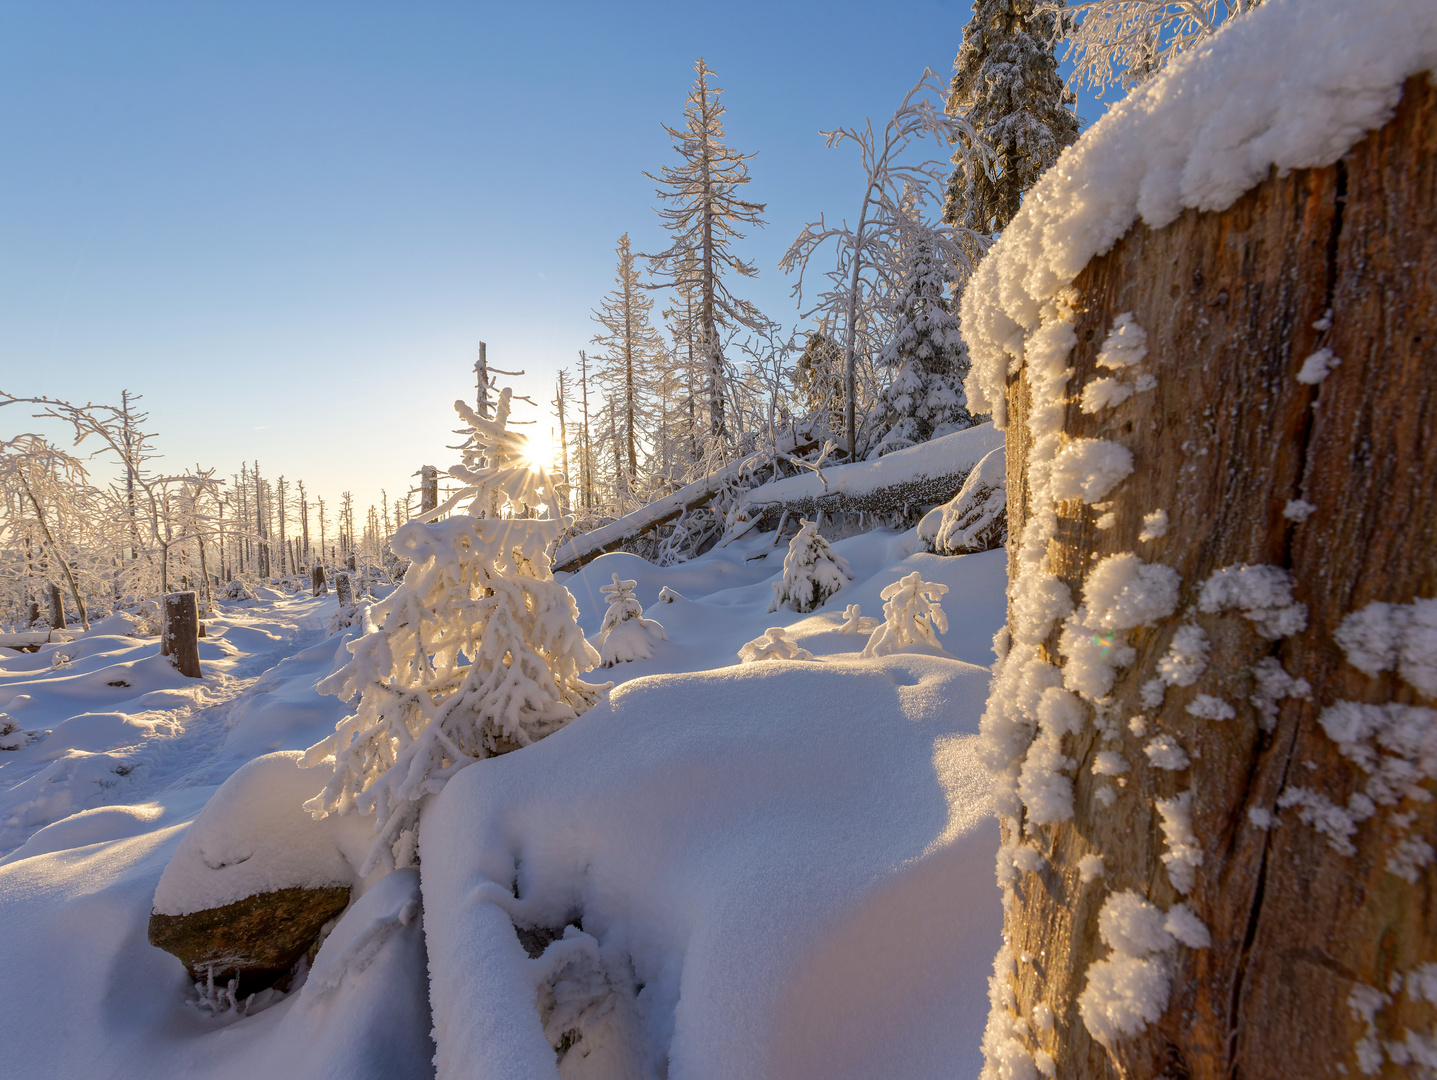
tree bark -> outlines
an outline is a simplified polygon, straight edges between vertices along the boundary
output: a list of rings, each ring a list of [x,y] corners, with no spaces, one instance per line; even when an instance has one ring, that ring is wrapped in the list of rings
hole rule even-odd
[[[57,585],[51,583],[48,588],[49,613],[50,625],[52,629],[63,630],[66,626],[66,621],[61,593]]]
[[[335,587],[339,607],[341,611],[354,607],[354,600],[350,577],[349,573],[341,572],[335,575]]]
[[[1402,605],[1437,593],[1437,96],[1425,76],[1408,82],[1395,118],[1330,167],[1273,176],[1220,213],[1190,211],[1160,231],[1138,225],[1079,275],[1065,435],[1117,441],[1132,451],[1135,468],[1102,510],[1062,501],[1049,564],[1081,601],[1087,572],[1101,557],[1130,551],[1181,573],[1179,609],[1169,618],[1131,633],[1136,660],[1121,671],[1109,699],[1118,734],[1103,742],[1092,722],[1062,745],[1073,760],[1074,816],[1058,825],[1023,827],[1048,866],[1020,875],[1004,929],[1012,953],[1030,958],[1009,977],[1019,1015],[1032,1021],[1030,1047],[1051,1053],[1060,1077],[1292,1077],[1398,1075],[1407,1034],[1431,1039],[1435,1012],[1403,977],[1437,957],[1437,871],[1418,860],[1409,880],[1395,872],[1403,843],[1426,842],[1437,827],[1437,802],[1407,796],[1356,822],[1351,851],[1302,820],[1300,800],[1312,795],[1348,809],[1369,778],[1319,723],[1324,710],[1338,701],[1437,705],[1391,673],[1368,676],[1348,662],[1333,634],[1345,616],[1376,600]],[[1098,935],[1098,917],[1107,896],[1132,888],[1165,910],[1185,900],[1211,931],[1210,948],[1176,950],[1167,1009],[1140,1032],[1105,1049],[1090,1036],[1077,1003],[1096,963],[1110,954]],[[1238,613],[1198,613],[1198,589],[1216,570],[1242,563],[1283,567],[1307,610],[1306,629],[1271,642]],[[1143,371],[1158,376],[1157,388],[1092,416],[1078,411],[1077,394],[1100,371],[1093,362],[1116,316],[1129,311],[1148,334]],[[1178,624],[1201,625],[1212,646],[1206,670],[1192,687],[1169,686],[1162,706],[1145,709],[1139,700]],[[1026,368],[1009,386],[1009,510],[1016,539],[1035,510],[1027,484],[1029,386]],[[1192,829],[1203,851],[1190,894],[1178,893],[1161,857],[1171,853],[1154,801],[1191,792]],[[1255,701],[1254,665],[1269,658],[1312,687],[1308,696],[1283,698],[1269,720]],[[1116,750],[1129,765],[1110,808],[1095,797],[1111,780],[1091,772],[1100,749]],[[1184,770],[1152,768],[1144,748],[1160,732],[1174,737],[1191,760]],[[1317,386],[1296,381],[1305,360],[1326,347],[1342,362]],[[1237,715],[1218,722],[1186,711],[1200,692],[1230,703]],[[1140,541],[1143,517],[1161,508],[1169,515],[1165,536]],[[1092,853],[1104,857],[1102,879],[1081,884],[1078,860]],[[1034,1020],[1040,1002],[1054,1011],[1051,1028]],[[1043,646],[1051,663],[1061,664],[1056,634]],[[1127,721],[1145,714],[1146,734],[1139,738]],[[1371,1020],[1352,1004],[1365,994]]]
[[[312,569],[312,595],[316,597],[328,591],[323,565],[316,564]]]
[[[433,510],[438,506],[438,478],[437,469],[433,466],[427,465],[421,467],[420,511],[421,515]]]
[[[198,618],[196,594],[192,591],[165,594],[164,599],[160,654],[168,657],[182,675],[192,678],[202,678],[198,649]]]

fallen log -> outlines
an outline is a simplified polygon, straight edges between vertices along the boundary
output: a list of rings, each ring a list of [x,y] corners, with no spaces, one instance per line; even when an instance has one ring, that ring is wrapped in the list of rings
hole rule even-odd
[[[600,555],[617,550],[627,543],[710,502],[728,483],[742,475],[745,469],[753,467],[754,455],[748,455],[614,522],[574,538],[558,547],[554,557],[553,572],[573,572]],[[778,439],[775,448],[777,454],[788,455],[806,452],[818,444],[807,432],[788,432]]]

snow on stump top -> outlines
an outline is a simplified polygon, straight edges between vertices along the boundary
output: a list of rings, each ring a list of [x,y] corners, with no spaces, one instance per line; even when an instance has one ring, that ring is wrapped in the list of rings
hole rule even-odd
[[[610,684],[588,684],[580,676],[601,662],[579,627],[574,597],[552,578],[547,551],[570,524],[559,512],[550,478],[529,460],[527,438],[507,428],[512,391],[504,389],[492,419],[481,417],[460,400],[454,407],[471,432],[462,447],[463,462],[448,471],[462,486],[444,504],[400,527],[391,545],[413,561],[397,589],[366,612],[363,635],[347,646],[354,658],[318,685],[320,690],[357,704],[332,735],[306,751],[304,764],[330,767],[330,781],[306,806],[317,816],[356,813],[374,818],[374,841],[361,872],[416,864],[420,802],[474,761],[521,748],[561,728],[595,703]]]
[[[863,652],[864,657],[881,656],[908,645],[920,642],[941,650],[936,633],[947,633],[947,619],[938,601],[950,589],[946,585],[922,581],[920,572],[914,571],[883,589],[880,595],[884,602],[885,622],[874,631]]]
[[[608,668],[622,662],[651,658],[655,642],[668,640],[667,633],[658,621],[643,618],[643,609],[634,594],[637,580],[622,580],[614,572],[611,584],[602,586],[600,590],[606,597],[607,606],[596,644],[601,657],[601,666]]]
[[[774,612],[785,606],[802,614],[822,606],[854,576],[846,560],[835,553],[830,545],[818,532],[816,523],[801,519],[801,529],[791,540],[785,559],[781,581],[773,584],[774,595],[768,610]]]
[[[958,494],[949,502],[929,512],[918,524],[917,536],[939,555],[956,555],[988,551],[1005,545],[1007,538],[1006,509],[1006,450],[1001,447],[992,451],[970,472]]]
[[[1156,230],[1170,224],[1186,209],[1223,210],[1275,171],[1327,166],[1391,117],[1406,78],[1437,68],[1437,23],[1430,0],[1268,0],[1240,19],[1230,20],[1207,46],[1178,57],[1157,79],[1109,108],[1024,197],[1021,208],[979,264],[961,298],[961,326],[973,363],[965,389],[971,411],[992,413],[997,429],[1007,427],[1006,385],[1024,361],[1024,338],[1045,324],[1057,330],[1056,301],[1093,257],[1105,253],[1139,220]]]

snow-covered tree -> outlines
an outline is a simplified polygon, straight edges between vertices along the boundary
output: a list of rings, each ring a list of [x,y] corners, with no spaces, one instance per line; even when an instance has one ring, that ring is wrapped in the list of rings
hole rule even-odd
[[[398,589],[368,610],[363,634],[349,646],[353,658],[320,684],[320,690],[357,704],[332,735],[308,750],[305,765],[328,765],[332,773],[323,791],[305,805],[315,815],[358,813],[375,817],[375,838],[362,873],[415,863],[420,802],[472,762],[522,747],[564,726],[591,706],[607,687],[581,680],[601,659],[577,625],[577,607],[570,592],[552,579],[547,550],[565,528],[547,474],[527,459],[527,439],[507,428],[512,392],[504,389],[489,420],[459,401],[454,406],[471,432],[462,447],[463,461],[448,472],[462,487],[435,510],[400,527],[393,546],[413,561]]]
[[[738,654],[741,662],[748,663],[782,659],[793,660],[808,660],[814,658],[811,652],[788,640],[783,627],[771,627],[764,634],[741,647]]]
[[[936,633],[946,633],[949,625],[938,601],[949,590],[947,585],[923,581],[919,571],[914,571],[884,588],[880,594],[884,602],[884,623],[875,629],[863,652],[864,657],[882,656],[910,644],[921,642],[941,649]]]
[[[844,382],[842,350],[823,329],[812,332],[793,370],[792,378],[799,403],[811,419],[818,421],[831,433],[840,432],[843,419]]]
[[[618,259],[614,289],[602,300],[592,317],[601,328],[592,341],[601,349],[599,380],[613,409],[616,439],[617,482],[621,503],[639,489],[639,442],[652,408],[651,389],[667,356],[663,341],[649,321],[653,303],[640,282],[626,232],[615,247]]]
[[[962,387],[970,366],[956,317],[948,307],[948,292],[954,276],[943,247],[924,235],[916,240],[895,303],[896,324],[893,338],[879,358],[879,366],[892,374],[871,414],[873,448],[868,456],[875,456],[973,425]]]
[[[1004,546],[1007,540],[1006,487],[1006,450],[1001,447],[990,452],[973,468],[952,500],[931,510],[919,523],[916,535],[934,552],[941,555],[958,555],[986,551]]]
[[[725,367],[719,329],[740,326],[758,329],[764,320],[752,303],[734,296],[725,276],[755,277],[758,270],[731,251],[732,242],[745,238],[740,225],[763,226],[764,204],[746,201],[737,194],[750,180],[745,162],[755,155],[739,153],[725,143],[722,118],[726,110],[719,100],[722,90],[709,82],[713,73],[702,58],[695,65],[696,79],[685,106],[683,128],[665,126],[682,164],[662,167],[659,175],[644,174],[659,184],[657,196],[667,204],[658,211],[673,239],[668,249],[650,257],[658,282],[690,294],[697,300],[697,327],[709,403],[710,434],[721,439],[727,437],[724,391]]]
[[[601,591],[605,596],[607,606],[596,643],[603,667],[651,657],[655,642],[668,640],[666,632],[660,623],[643,617],[643,609],[634,593],[637,584],[636,580],[623,580],[615,572],[612,576],[612,584],[601,586]]]
[[[945,219],[985,235],[1001,232],[1019,208],[1021,196],[1079,135],[1079,119],[1071,107],[1075,100],[1058,75],[1054,39],[1063,0],[1050,7],[1037,0],[976,0],[955,62],[946,109],[949,115],[965,117],[991,155],[991,168],[974,168],[972,157],[961,153],[954,156],[944,207]]]
[[[1065,5],[1061,0],[1040,0],[1039,10],[1061,19],[1068,45],[1064,58],[1075,62],[1070,82],[1098,88],[1100,95],[1107,86],[1117,82],[1126,90],[1151,78],[1174,56],[1193,49],[1212,36],[1229,19],[1251,12],[1262,0],[1073,0]]]
[[[866,178],[856,220],[829,227],[823,217],[806,225],[779,263],[784,272],[798,272],[793,292],[802,305],[804,278],[814,253],[833,241],[835,265],[824,274],[827,283],[803,317],[817,314],[829,326],[843,328],[845,415],[849,456],[856,456],[857,356],[865,328],[883,321],[884,310],[904,271],[914,228],[946,176],[946,163],[940,159],[912,160],[903,156],[914,144],[931,137],[944,147],[956,145],[958,154],[974,156],[974,168],[983,168],[988,153],[965,118],[945,115],[933,103],[943,98],[943,87],[928,68],[878,135],[869,120],[862,128],[843,128],[823,133],[830,148],[848,140],[858,146]],[[967,267],[973,251],[982,250],[985,238],[959,225],[931,230],[936,242],[946,248],[952,264]]]
[[[800,613],[810,612],[821,606],[854,577],[848,564],[818,532],[816,523],[801,518],[801,528],[791,541],[784,562],[782,578],[773,585],[774,595],[769,608],[770,613],[786,606]]]

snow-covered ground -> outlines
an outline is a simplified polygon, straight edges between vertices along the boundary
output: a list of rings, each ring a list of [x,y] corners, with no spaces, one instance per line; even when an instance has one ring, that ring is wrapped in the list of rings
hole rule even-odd
[[[767,535],[746,538],[683,566],[659,569],[625,553],[603,556],[569,579],[588,635],[598,631],[612,574],[637,581],[636,597],[668,633],[651,657],[592,674],[618,682],[610,698],[532,748],[476,764],[458,775],[424,813],[420,871],[397,870],[360,894],[321,948],[307,983],[252,1015],[202,1010],[180,962],[145,941],[154,890],[184,831],[223,781],[255,756],[314,744],[347,710],[314,688],[347,651],[329,628],[336,601],[275,595],[224,607],[201,644],[205,680],[184,680],[121,620],[108,620],[78,642],[0,657],[0,709],[19,727],[0,756],[0,1005],[6,1020],[0,1076],[406,1077],[431,1075],[436,1050],[443,1075],[523,1077],[557,1075],[544,1021],[586,1033],[557,1068],[563,1077],[976,1076],[991,964],[1002,920],[991,871],[998,838],[975,745],[994,633],[1004,621],[1005,552],[947,558],[920,553],[913,533],[876,532],[836,542],[855,578],[814,614],[767,613],[784,554]],[[918,645],[875,660],[860,657],[866,638],[838,632],[848,605],[881,619],[880,591],[911,571],[948,586],[943,653]],[[814,659],[737,664],[739,647],[778,625]],[[536,960],[527,957],[511,925],[577,926]]]

